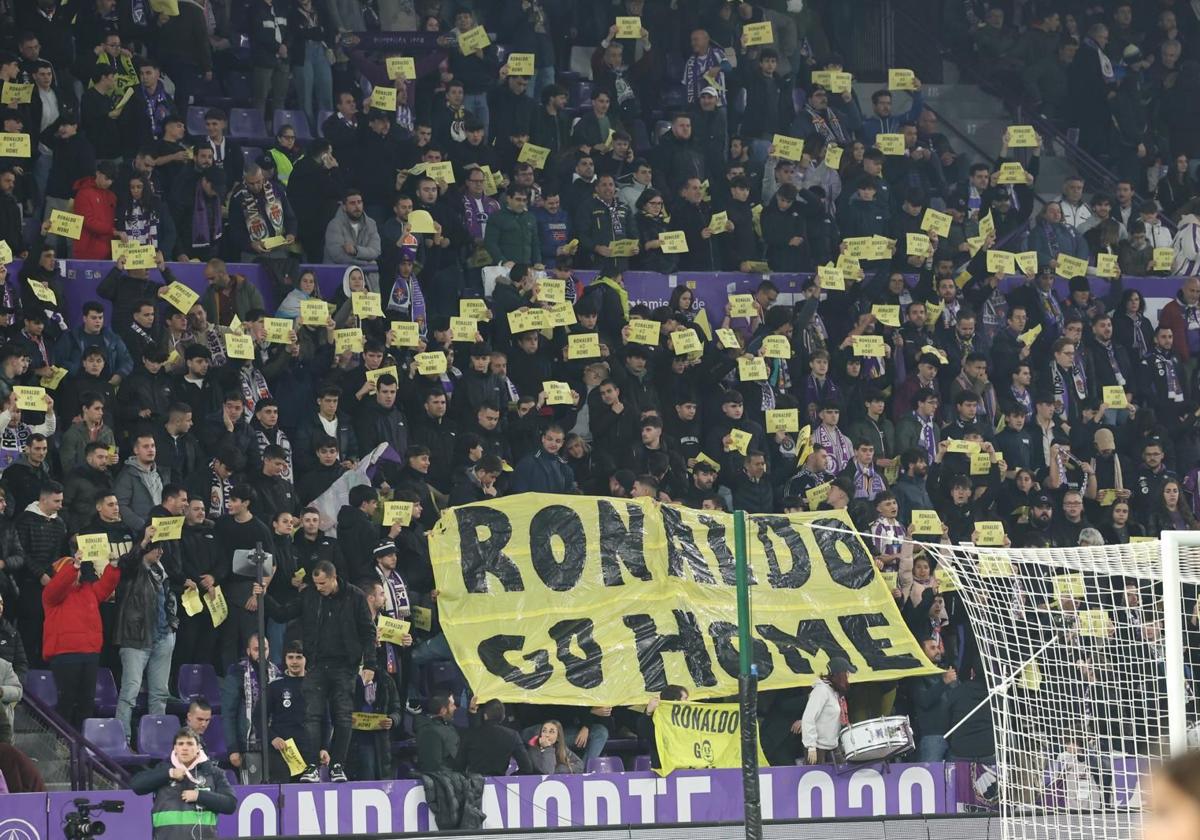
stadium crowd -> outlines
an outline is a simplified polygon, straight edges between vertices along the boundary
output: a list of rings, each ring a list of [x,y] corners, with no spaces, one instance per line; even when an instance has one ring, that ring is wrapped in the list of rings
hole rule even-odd
[[[446,507],[528,491],[608,495],[755,513],[847,508],[890,581],[903,616],[944,674],[891,686],[848,684],[843,662],[814,690],[763,695],[763,747],[773,764],[825,757],[828,728],[901,708],[914,719],[922,760],[989,758],[995,751],[986,712],[943,739],[986,693],[965,609],[909,538],[974,541],[976,521],[1000,520],[1016,547],[1119,543],[1198,523],[1200,278],[1190,277],[1197,255],[1191,163],[1157,182],[1157,198],[1132,207],[1135,172],[1108,198],[1073,177],[1032,222],[1041,141],[973,164],[943,135],[914,78],[909,110],[893,114],[893,92],[881,87],[864,104],[842,79],[851,30],[838,3],[494,0],[296,0],[132,2],[17,3],[0,69],[4,87],[3,135],[31,137],[28,156],[0,158],[0,235],[21,267],[0,268],[0,491],[0,675],[49,667],[58,686],[58,712],[76,727],[92,716],[98,668],[119,674],[116,716],[129,736],[143,686],[150,714],[166,711],[181,664],[212,664],[220,674],[227,764],[238,769],[263,737],[300,745],[306,780],[327,762],[334,779],[392,777],[391,748],[414,715],[418,768],[575,772],[620,735],[647,735],[648,719],[618,708],[508,708],[482,697],[476,725],[459,735],[455,693],[431,689],[421,672],[452,658],[440,625],[426,534]],[[679,282],[662,307],[631,301],[624,271],[766,273],[749,299],[704,309],[694,289],[712,276]],[[114,246],[152,246],[155,268],[132,268],[122,253],[82,311],[67,311],[59,259],[112,260]],[[337,538],[323,533],[319,501],[382,443],[393,452],[336,512]],[[1150,275],[1155,248],[1174,248],[1156,324],[1119,274]],[[206,286],[193,304],[169,302],[173,262],[203,261]],[[373,36],[412,33],[415,77],[395,76]],[[220,626],[183,603],[221,588],[229,613]],[[1008,43],[990,31],[1002,5],[982,11],[972,36],[981,53]],[[1021,36],[1068,47],[1068,33],[1044,13]],[[798,295],[783,301],[768,272],[815,272]],[[402,641],[379,642],[377,615],[415,620]],[[231,133],[231,107],[242,107],[274,136]],[[106,534],[111,562],[84,561],[79,536]],[[244,560],[260,546],[275,558],[264,592]],[[79,238],[64,237],[49,221],[55,210],[84,217]],[[331,291],[303,263],[344,265],[343,283]],[[181,539],[155,541],[154,518],[185,517]],[[1037,258],[1008,268],[991,266],[997,243]],[[571,72],[570,46],[589,47],[592,82]],[[187,723],[203,737],[212,697],[193,701]],[[44,404],[18,406],[19,387],[50,384]],[[270,281],[261,289],[226,263],[257,263]],[[410,503],[411,521],[381,522],[387,501]],[[352,730],[352,712],[384,715],[380,730]],[[1116,28],[1130,4],[1116,3],[1093,21]],[[1169,149],[1190,162],[1194,132],[1172,138]],[[750,24],[772,24],[768,45],[748,45]],[[265,696],[273,723],[264,737],[252,710]],[[937,511],[937,530],[917,532],[913,512]],[[1125,81],[1154,73],[1118,54]],[[459,48],[481,24],[498,42]],[[999,163],[1021,163],[1018,180],[1000,184]],[[256,674],[260,655],[272,659],[265,695]],[[621,38],[616,17],[640,17],[639,29]],[[1119,275],[1101,279],[1103,256],[1118,258]],[[440,354],[444,364],[418,370],[418,353]],[[790,160],[777,134],[804,140]],[[1158,220],[1162,209],[1181,222],[1176,237]],[[775,432],[781,409],[799,421]],[[535,56],[514,73],[512,54]]]

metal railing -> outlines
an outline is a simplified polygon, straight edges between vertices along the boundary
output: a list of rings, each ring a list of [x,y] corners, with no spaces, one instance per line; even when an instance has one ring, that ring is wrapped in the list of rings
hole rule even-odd
[[[86,739],[51,707],[27,692],[18,707],[18,713],[22,713],[44,733],[44,738],[53,738],[55,751],[64,751],[68,769],[67,782],[72,790],[120,789],[129,787],[130,774],[106,755],[100,748]],[[57,780],[47,779],[48,784]],[[23,731],[30,731],[27,725]]]

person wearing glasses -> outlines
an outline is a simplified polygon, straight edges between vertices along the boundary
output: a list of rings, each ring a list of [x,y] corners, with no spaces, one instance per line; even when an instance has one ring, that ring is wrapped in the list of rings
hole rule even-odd
[[[276,135],[276,143],[268,150],[268,154],[274,162],[278,179],[286,188],[295,164],[303,153],[303,149],[298,145],[296,131],[291,124],[282,125]]]

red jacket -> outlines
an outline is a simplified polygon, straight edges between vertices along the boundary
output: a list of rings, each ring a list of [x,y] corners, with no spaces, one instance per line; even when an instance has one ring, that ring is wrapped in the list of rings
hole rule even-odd
[[[75,181],[74,213],[84,217],[82,233],[73,250],[73,258],[87,260],[109,260],[111,256],[111,241],[114,237],[115,223],[116,195],[110,190],[98,188],[93,175]]]
[[[58,654],[75,653],[100,653],[104,641],[99,605],[110,597],[117,588],[120,575],[117,563],[110,563],[98,581],[75,584],[78,573],[72,562],[65,562],[43,591],[42,596],[45,619],[43,634],[43,658],[49,660]]]

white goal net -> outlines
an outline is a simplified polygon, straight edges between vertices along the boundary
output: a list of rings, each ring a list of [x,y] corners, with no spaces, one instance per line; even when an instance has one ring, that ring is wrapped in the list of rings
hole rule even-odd
[[[1013,549],[939,545],[925,547],[941,566],[949,566],[957,593],[966,607],[987,681],[996,746],[996,773],[1005,840],[1130,840],[1137,836],[1146,777],[1163,758],[1195,741],[1196,710],[1193,665],[1200,666],[1200,621],[1196,597],[1200,587],[1200,534],[1171,533],[1153,541],[1085,548]]]

